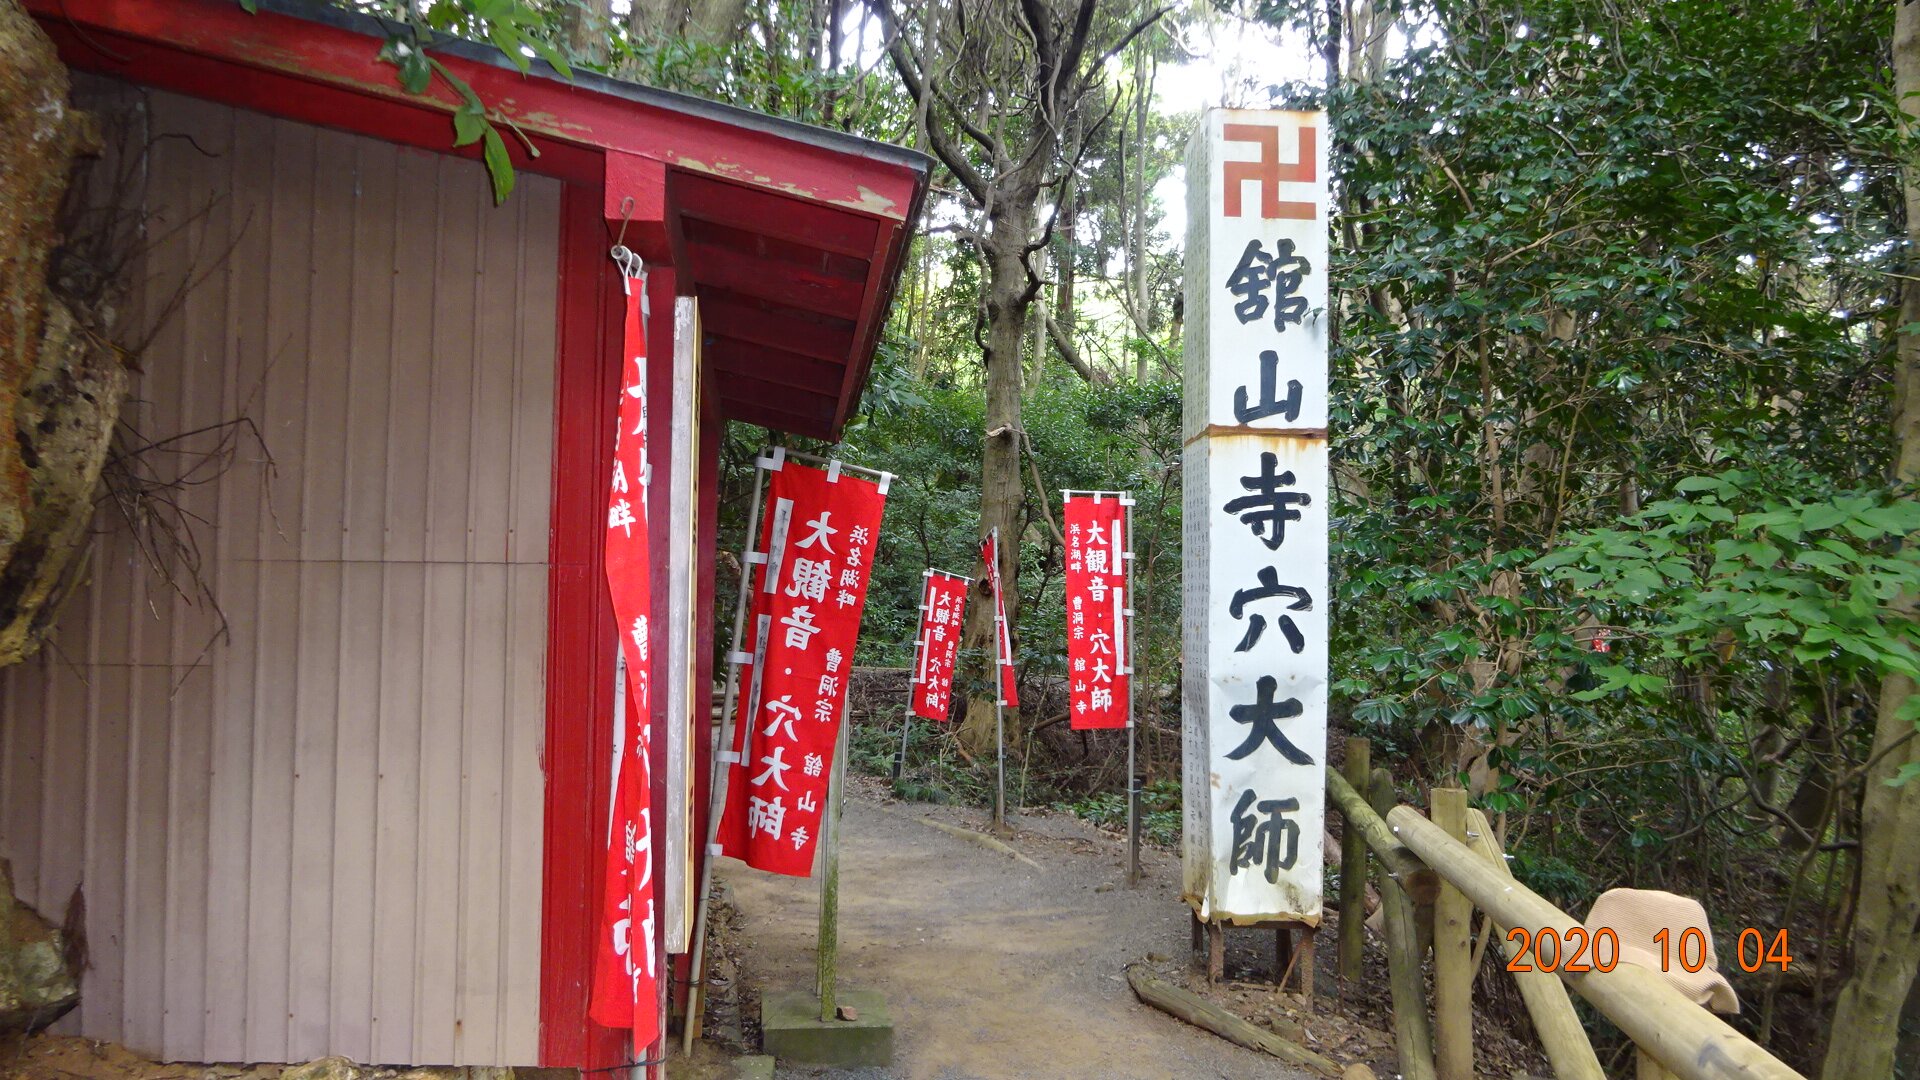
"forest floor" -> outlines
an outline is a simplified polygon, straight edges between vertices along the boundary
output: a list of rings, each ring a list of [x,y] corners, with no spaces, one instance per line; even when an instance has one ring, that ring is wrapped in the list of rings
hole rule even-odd
[[[1143,880],[1136,890],[1125,886],[1125,840],[1062,812],[1020,813],[1007,842],[1039,868],[927,824],[934,821],[977,831],[988,827],[979,809],[897,802],[881,780],[855,776],[845,805],[841,861],[839,985],[883,992],[896,1028],[892,1069],[834,1073],[843,1076],[952,1080],[979,1078],[1289,1078],[1308,1075],[1138,1003],[1125,980],[1126,967],[1137,962],[1345,1065],[1364,1062],[1383,1078],[1396,1073],[1383,987],[1357,988],[1365,1000],[1342,1003],[1335,996],[1331,926],[1322,936],[1315,1008],[1270,986],[1273,936],[1244,930],[1229,936],[1228,982],[1207,988],[1189,959],[1189,911],[1180,898],[1177,853],[1150,845],[1143,853]],[[725,908],[716,969],[732,989],[716,994],[708,1036],[750,1052],[757,1044],[758,992],[812,987],[818,883],[754,872],[729,859],[717,869]],[[826,1072],[781,1064],[780,1077],[806,1077]],[[1511,1076],[1510,1065],[1482,1060],[1487,1075]]]

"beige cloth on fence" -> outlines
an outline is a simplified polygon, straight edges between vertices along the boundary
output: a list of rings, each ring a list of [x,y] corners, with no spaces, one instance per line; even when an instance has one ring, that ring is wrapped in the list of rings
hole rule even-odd
[[[1611,930],[1619,942],[1618,960],[1636,964],[1662,975],[1665,981],[1696,1003],[1718,1013],[1738,1013],[1738,998],[1727,979],[1719,973],[1711,931],[1703,906],[1695,899],[1663,890],[1609,889],[1595,901],[1584,923],[1590,937],[1604,927]],[[1705,940],[1705,963],[1698,972],[1687,972],[1681,961],[1699,956],[1691,942],[1683,948],[1681,938],[1688,928],[1698,928]],[[1662,948],[1654,937],[1662,930],[1668,930],[1665,971],[1661,962]]]

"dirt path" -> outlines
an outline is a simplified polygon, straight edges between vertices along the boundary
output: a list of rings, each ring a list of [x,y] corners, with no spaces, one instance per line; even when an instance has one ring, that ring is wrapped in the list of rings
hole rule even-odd
[[[929,1080],[1180,1078],[1291,1078],[1303,1076],[1265,1055],[1245,1050],[1137,1003],[1125,983],[1124,965],[1154,953],[1158,962],[1185,954],[1188,935],[1186,910],[1177,897],[1178,858],[1160,850],[1146,852],[1145,879],[1136,891],[1125,888],[1125,844],[1062,814],[1024,819],[1009,843],[1040,865],[1040,870],[919,821],[923,816],[979,830],[984,824],[980,812],[895,802],[856,782],[846,802],[842,859],[840,985],[884,992],[896,1021],[896,1061],[891,1071],[859,1074]],[[817,883],[757,873],[729,860],[718,865],[742,916],[744,982],[776,990],[811,986],[817,913]],[[783,1069],[781,1076],[813,1075]]]

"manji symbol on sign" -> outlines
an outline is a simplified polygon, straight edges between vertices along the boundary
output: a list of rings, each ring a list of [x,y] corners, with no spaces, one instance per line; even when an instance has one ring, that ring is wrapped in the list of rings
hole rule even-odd
[[[1214,110],[1207,113],[1188,153],[1189,225],[1186,271],[1185,519],[1183,745],[1185,839],[1183,893],[1203,919],[1287,919],[1315,925],[1320,917],[1328,690],[1327,557],[1327,205],[1324,114]]]

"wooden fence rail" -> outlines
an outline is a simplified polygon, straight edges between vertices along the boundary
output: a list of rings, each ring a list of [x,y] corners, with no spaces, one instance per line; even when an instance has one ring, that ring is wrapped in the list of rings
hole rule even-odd
[[[1412,1080],[1471,1077],[1471,965],[1464,956],[1472,907],[1486,912],[1506,948],[1505,930],[1527,928],[1531,940],[1548,927],[1562,935],[1582,924],[1512,878],[1483,814],[1466,808],[1464,793],[1435,791],[1436,822],[1407,806],[1390,806],[1390,789],[1372,806],[1344,776],[1327,769],[1328,798],[1384,869],[1381,879],[1397,1044],[1403,1075]],[[1607,971],[1518,974],[1520,990],[1556,1076],[1569,1080],[1603,1080],[1604,1074],[1566,996],[1567,988],[1585,998],[1634,1042],[1643,1056],[1683,1080],[1805,1080],[1796,1072],[1667,983],[1659,973],[1623,961]],[[1441,924],[1433,938],[1436,953],[1439,1069],[1420,976],[1422,945],[1413,923],[1412,896],[1431,873],[1444,882],[1436,909]],[[1364,917],[1364,904],[1352,904],[1347,876],[1366,877],[1366,859],[1343,860],[1342,973],[1357,969],[1357,958],[1347,956],[1346,921]],[[1375,769],[1368,787],[1375,787],[1383,770]]]

